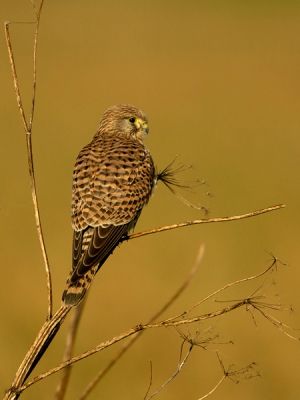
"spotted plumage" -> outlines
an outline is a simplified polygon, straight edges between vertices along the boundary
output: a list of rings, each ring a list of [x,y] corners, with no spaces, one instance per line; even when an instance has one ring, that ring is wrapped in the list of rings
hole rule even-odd
[[[73,245],[73,265],[63,295],[63,302],[67,305],[76,305],[83,297],[96,273],[121,240],[135,225],[143,208],[147,204],[156,183],[156,174],[154,164],[150,153],[143,143],[143,139],[148,135],[147,117],[142,111],[130,105],[121,105],[112,106],[103,114],[99,128],[90,144],[84,147],[78,156],[75,165],[73,175],[72,210],[72,225],[74,230]]]

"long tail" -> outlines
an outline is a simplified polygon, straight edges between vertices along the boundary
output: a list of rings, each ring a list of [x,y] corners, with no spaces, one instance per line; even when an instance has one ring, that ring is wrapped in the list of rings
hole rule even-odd
[[[99,268],[103,265],[106,260],[112,253],[115,248],[125,237],[130,226],[130,224],[125,224],[116,226],[112,225],[106,226],[89,227],[81,231],[74,231],[73,242],[73,265],[67,281],[65,289],[62,296],[63,304],[67,306],[76,306],[83,298]]]
[[[89,270],[79,279],[74,283],[70,283],[73,272],[72,270],[67,281],[65,289],[62,296],[63,303],[67,306],[76,306],[82,300],[90,285],[99,268],[98,264]]]

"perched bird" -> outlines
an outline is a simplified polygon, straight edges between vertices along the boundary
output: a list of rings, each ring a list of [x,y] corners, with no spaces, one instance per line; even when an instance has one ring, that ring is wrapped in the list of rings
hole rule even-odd
[[[72,270],[69,275],[62,298],[65,305],[77,305],[84,296],[94,276],[121,240],[134,228],[143,208],[147,203],[156,184],[156,170],[150,153],[142,141],[148,134],[147,117],[142,111],[131,105],[119,104],[110,108],[103,114],[99,128],[90,144],[84,147],[79,154],[76,161],[73,174],[72,209],[72,225],[74,230]]]

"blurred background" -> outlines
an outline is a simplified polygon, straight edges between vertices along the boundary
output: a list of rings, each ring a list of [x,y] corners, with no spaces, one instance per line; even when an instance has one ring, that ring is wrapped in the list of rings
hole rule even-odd
[[[182,175],[182,179],[206,181],[194,194],[179,192],[191,202],[208,207],[211,218],[245,213],[280,203],[288,205],[285,209],[242,221],[189,227],[145,237],[122,244],[99,272],[91,289],[80,328],[75,353],[80,353],[140,323],[146,322],[170,297],[188,275],[201,244],[206,244],[205,254],[196,277],[182,296],[163,317],[175,315],[227,283],[259,273],[268,265],[271,252],[284,263],[267,279],[241,285],[217,296],[220,301],[247,297],[263,283],[260,294],[269,296],[265,301],[282,304],[288,311],[270,313],[277,319],[295,328],[300,328],[299,262],[300,258],[299,234],[300,82],[300,2],[295,0],[195,1],[68,1],[46,0],[41,19],[38,53],[37,93],[33,135],[34,162],[43,228],[53,279],[55,311],[59,306],[61,295],[71,264],[72,231],[70,221],[72,170],[78,151],[93,138],[102,114],[109,106],[119,103],[130,103],[142,109],[149,117],[150,133],[145,142],[160,170],[180,154],[178,162],[194,167]],[[25,136],[16,103],[4,33],[0,37],[1,108],[0,165],[1,183],[0,212],[1,223],[0,358],[0,386],[2,391],[8,388],[20,363],[45,319],[47,304],[45,274],[35,226],[28,174]],[[261,378],[241,379],[238,385],[228,378],[213,395],[211,399],[297,399],[299,395],[299,342],[288,337],[258,313],[239,309],[221,318],[181,329],[185,335],[213,326],[213,332],[207,336],[220,335],[206,350],[195,348],[181,373],[158,395],[157,399],[197,399],[209,392],[220,379],[222,372],[215,353],[217,348],[226,368],[233,363],[237,369],[256,361]],[[151,359],[153,370],[151,392],[164,383],[177,369],[182,340],[174,329],[148,330],[103,380],[89,399],[143,399],[149,384]],[[204,213],[184,205],[160,183],[154,196],[140,218],[136,232],[173,223],[205,217]],[[32,53],[35,25],[10,23],[10,31],[25,110],[29,112],[32,87]],[[121,343],[74,366],[67,399],[75,399],[98,370],[107,364]],[[35,20],[30,1],[1,0],[0,6],[1,21],[28,22]],[[60,363],[68,319],[32,376]],[[59,376],[55,375],[29,388],[22,396],[23,400],[36,398],[51,399]],[[215,310],[229,304],[210,301],[196,310],[195,315]],[[299,338],[299,331],[289,331],[294,337]]]

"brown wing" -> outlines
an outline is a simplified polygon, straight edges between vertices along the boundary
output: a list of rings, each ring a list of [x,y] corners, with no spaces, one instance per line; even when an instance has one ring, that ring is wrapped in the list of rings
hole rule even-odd
[[[115,138],[101,138],[87,146],[80,152],[75,165],[73,180],[72,222],[75,230],[73,244],[73,266],[63,296],[64,304],[76,305],[84,295],[94,276],[98,270],[117,246],[123,236],[135,225],[144,205],[148,202],[153,188],[155,171],[152,159],[149,152],[143,144]]]
[[[128,229],[128,225],[121,225],[115,226],[111,225],[107,227],[103,227],[99,226],[94,228],[88,228],[84,231],[74,232],[73,243],[73,267],[72,274],[69,280],[69,284],[73,284],[78,280],[91,268],[96,264],[98,265],[97,271],[99,269],[113,251],[120,241],[120,240],[126,233]]]

